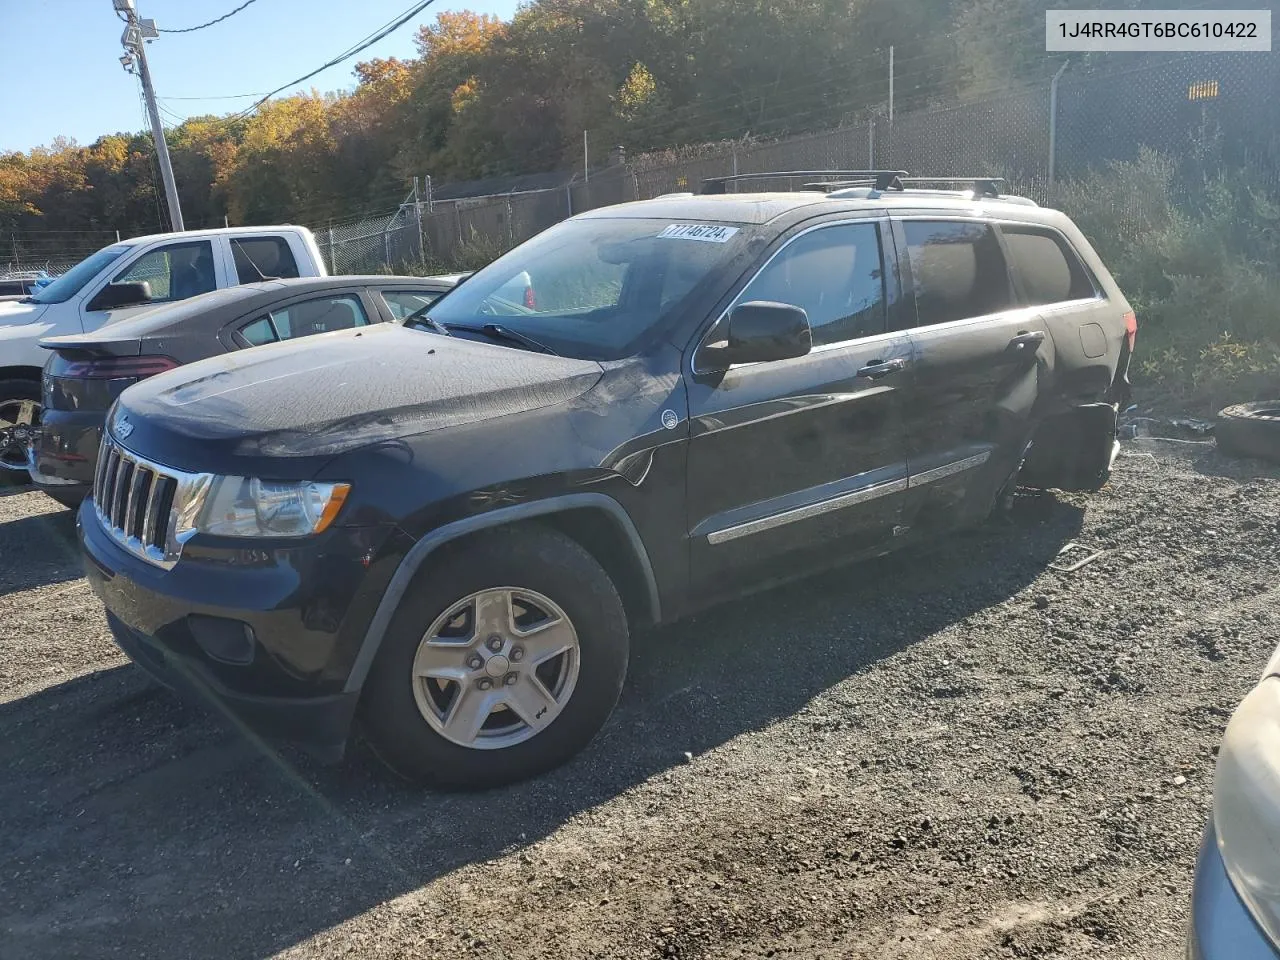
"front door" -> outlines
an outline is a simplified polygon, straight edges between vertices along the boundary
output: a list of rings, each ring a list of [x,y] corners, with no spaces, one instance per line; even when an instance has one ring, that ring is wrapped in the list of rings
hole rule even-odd
[[[212,244],[209,240],[190,240],[164,244],[144,252],[109,278],[109,283],[146,282],[151,290],[151,299],[147,304],[102,310],[87,309],[93,305],[93,295],[84,301],[81,318],[84,331],[89,332],[110,321],[120,319],[163,304],[172,303],[218,288],[218,267],[215,261]]]
[[[1018,306],[1000,241],[992,225],[978,220],[919,219],[895,221],[900,246],[906,250],[905,267],[916,305],[917,325],[913,330],[914,376],[911,402],[906,408],[906,439],[910,478],[902,524],[914,533],[936,533],[984,516],[1019,464],[1033,429],[1033,409],[1053,368],[1054,347],[1037,309]]]
[[[690,420],[688,502],[694,596],[711,599],[839,555],[872,552],[893,537],[906,485],[906,458],[902,435],[901,389],[910,373],[911,345],[907,334],[888,332],[889,285],[882,236],[888,223],[862,221],[821,226],[802,232],[785,244],[735,298],[734,303],[765,300],[805,308],[813,332],[813,350],[807,357],[700,372],[696,353],[689,388]],[[706,342],[718,339],[715,327]]]

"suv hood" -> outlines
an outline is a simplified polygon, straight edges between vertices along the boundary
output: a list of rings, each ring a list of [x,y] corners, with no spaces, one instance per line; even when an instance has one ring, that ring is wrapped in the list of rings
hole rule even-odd
[[[397,324],[380,324],[353,330],[333,332],[207,359],[143,381],[123,393],[111,421],[114,434],[128,433],[126,446],[144,456],[180,469],[292,479],[319,467],[296,461],[330,457],[366,445],[527,411],[580,397],[600,379],[603,367],[594,362],[550,356],[404,328]],[[227,458],[270,459],[271,463],[230,464]],[[130,426],[119,430],[121,418],[127,418]],[[287,468],[280,460],[295,461]]]
[[[48,308],[49,304],[27,303],[18,300],[0,301],[0,327],[18,325],[25,325],[36,321]]]

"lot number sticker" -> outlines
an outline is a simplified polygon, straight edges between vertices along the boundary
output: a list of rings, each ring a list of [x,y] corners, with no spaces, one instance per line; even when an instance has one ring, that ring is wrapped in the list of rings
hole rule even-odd
[[[686,239],[706,242],[725,243],[737,233],[740,228],[716,225],[697,224],[670,224],[657,237],[662,238]]]

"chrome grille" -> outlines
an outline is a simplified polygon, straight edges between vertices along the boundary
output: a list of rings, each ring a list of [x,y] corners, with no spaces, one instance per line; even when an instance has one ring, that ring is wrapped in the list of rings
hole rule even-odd
[[[189,474],[151,462],[127,450],[104,430],[93,488],[93,499],[99,520],[113,539],[128,551],[151,563],[167,569],[173,566],[181,554],[182,545],[195,530],[179,528],[181,524],[189,525],[202,503],[209,486],[210,476],[201,474]]]

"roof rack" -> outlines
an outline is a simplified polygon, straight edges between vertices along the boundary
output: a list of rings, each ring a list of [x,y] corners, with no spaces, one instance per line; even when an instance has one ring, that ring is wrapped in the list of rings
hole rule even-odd
[[[901,170],[791,170],[781,171],[750,173],[703,179],[701,194],[725,194],[729,183],[753,180],[795,178],[811,178],[838,179],[842,185],[855,185],[851,181],[872,185],[877,189],[889,189],[894,182],[906,176],[908,172]]]
[[[1007,183],[1006,179],[1001,177],[900,177],[897,183],[891,184],[890,189],[902,190],[914,185],[932,185],[958,187],[971,190],[978,196],[997,198],[1001,196],[1001,186]]]

